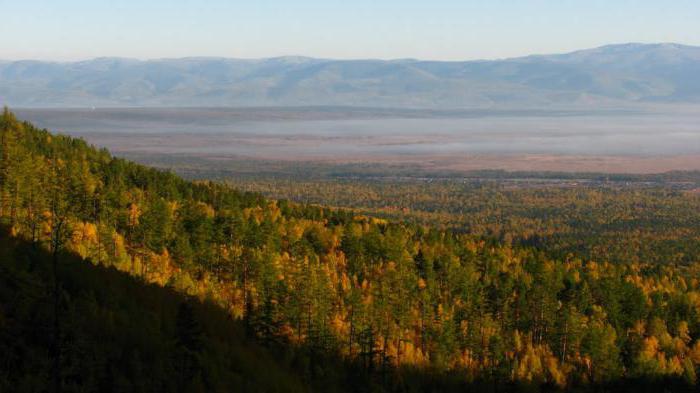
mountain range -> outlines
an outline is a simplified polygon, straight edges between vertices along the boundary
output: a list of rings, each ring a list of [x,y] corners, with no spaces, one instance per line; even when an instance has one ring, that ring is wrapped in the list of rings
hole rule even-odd
[[[498,60],[456,61],[396,60],[340,60],[299,57],[281,57],[262,59],[241,59],[198,57],[171,59],[141,60],[122,58],[99,58],[78,62],[18,61],[0,61],[0,104],[15,107],[123,107],[139,106],[162,107],[185,106],[303,106],[328,105],[410,108],[537,108],[556,106],[582,106],[591,107],[654,102],[681,103],[700,103],[700,47],[672,44],[641,44],[632,43],[606,46],[563,54],[530,56]]]

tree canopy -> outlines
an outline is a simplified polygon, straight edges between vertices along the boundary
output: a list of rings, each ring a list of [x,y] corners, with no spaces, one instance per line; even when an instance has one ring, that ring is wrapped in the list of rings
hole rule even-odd
[[[331,353],[358,365],[364,372],[382,379],[408,368],[453,375],[464,383],[490,381],[495,387],[522,382],[537,387],[577,388],[634,378],[677,379],[695,385],[700,365],[700,266],[696,255],[667,263],[632,261],[612,263],[571,254],[551,254],[531,245],[410,221],[389,220],[347,210],[276,200],[209,181],[188,182],[175,175],[111,156],[79,139],[50,133],[18,120],[6,109],[0,118],[0,218],[14,236],[51,251],[73,253],[97,266],[118,269],[147,284],[153,284],[218,305],[230,318],[243,320],[247,333],[269,347],[281,344],[305,349],[303,369],[311,379],[327,372],[323,358]],[[179,374],[208,391],[215,385],[201,378],[206,340],[189,304],[168,306]],[[67,385],[73,377],[64,355],[58,377]],[[63,340],[72,327],[64,325],[58,338]],[[0,330],[8,311],[0,307]],[[2,384],[13,381],[5,369]]]

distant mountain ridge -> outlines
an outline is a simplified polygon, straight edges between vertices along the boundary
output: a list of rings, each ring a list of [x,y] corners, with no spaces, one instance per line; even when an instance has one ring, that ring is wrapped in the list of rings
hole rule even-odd
[[[209,57],[145,60],[106,57],[67,63],[26,60],[20,61],[0,61],[0,104],[16,107],[163,106],[296,106],[331,105],[410,108],[480,108],[503,107],[511,108],[557,106],[593,106],[653,102],[700,103],[700,47],[675,44],[641,44],[631,43],[606,46],[562,54],[538,55],[498,60],[454,61],[435,61],[410,59],[390,60],[335,60],[295,56],[260,59],[236,59]]]

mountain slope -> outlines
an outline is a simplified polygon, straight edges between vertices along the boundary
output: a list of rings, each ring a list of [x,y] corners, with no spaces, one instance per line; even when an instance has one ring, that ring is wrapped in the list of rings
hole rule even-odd
[[[189,58],[140,61],[131,59],[105,58],[69,63],[22,61],[0,63],[0,104],[19,106],[273,106],[325,105],[444,108],[482,107],[538,107],[546,105],[602,105],[657,101],[695,103],[700,100],[700,48],[673,44],[621,44],[557,55],[541,55],[501,60],[454,62],[410,60],[340,60],[287,57],[253,60],[217,58]]]
[[[309,389],[288,365],[275,359],[272,354],[245,338],[242,324],[232,321],[225,312],[210,304],[201,303],[169,289],[146,284],[114,269],[95,266],[75,255],[63,254],[60,265],[61,299],[59,306],[60,346],[60,377],[63,391],[133,392],[137,391],[198,392],[210,391],[283,392],[303,392]],[[27,242],[8,237],[7,227],[0,229],[0,351],[3,361],[0,365],[0,392],[52,391],[53,328],[51,255]]]
[[[210,182],[188,182],[172,174],[119,159],[74,138],[49,133],[17,119],[6,109],[0,117],[0,222],[27,246],[2,245],[0,258],[16,267],[0,271],[0,342],[9,349],[0,365],[0,389],[22,381],[29,392],[46,390],[47,369],[57,373],[62,385],[91,390],[103,378],[109,387],[130,377],[145,390],[156,390],[151,383],[175,384],[185,390],[224,391],[241,379],[261,384],[260,390],[277,390],[278,380],[260,381],[266,361],[239,366],[250,355],[235,345],[236,327],[227,320],[241,320],[248,337],[270,348],[283,348],[270,370],[270,377],[285,380],[293,368],[304,382],[321,391],[464,391],[464,384],[499,391],[523,386],[531,391],[563,389],[600,390],[610,384],[658,389],[660,383],[694,389],[700,367],[700,263],[695,255],[682,264],[633,262],[616,264],[579,259],[571,254],[564,259],[552,258],[538,248],[407,222],[389,221],[348,211],[272,200]],[[66,273],[89,262],[111,274],[121,271],[148,288],[109,294],[112,278]],[[195,323],[197,311],[173,311],[188,296],[208,303],[215,311],[211,323]],[[105,371],[104,359],[120,361],[114,373]],[[138,375],[143,361],[156,369]],[[24,334],[29,335],[18,348],[12,345]],[[283,387],[295,388],[295,378]]]

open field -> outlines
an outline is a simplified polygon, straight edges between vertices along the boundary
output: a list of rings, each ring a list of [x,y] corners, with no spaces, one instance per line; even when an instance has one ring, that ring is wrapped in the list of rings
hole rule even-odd
[[[120,155],[167,155],[208,159],[254,159],[327,163],[377,163],[395,165],[414,165],[427,170],[465,171],[482,169],[648,173],[675,170],[700,170],[700,112],[695,108],[662,106],[658,108],[641,107],[636,109],[600,111],[444,111],[347,108],[149,109],[46,110],[40,109],[17,110],[18,115],[41,126],[82,137],[98,146],[104,146]]]

